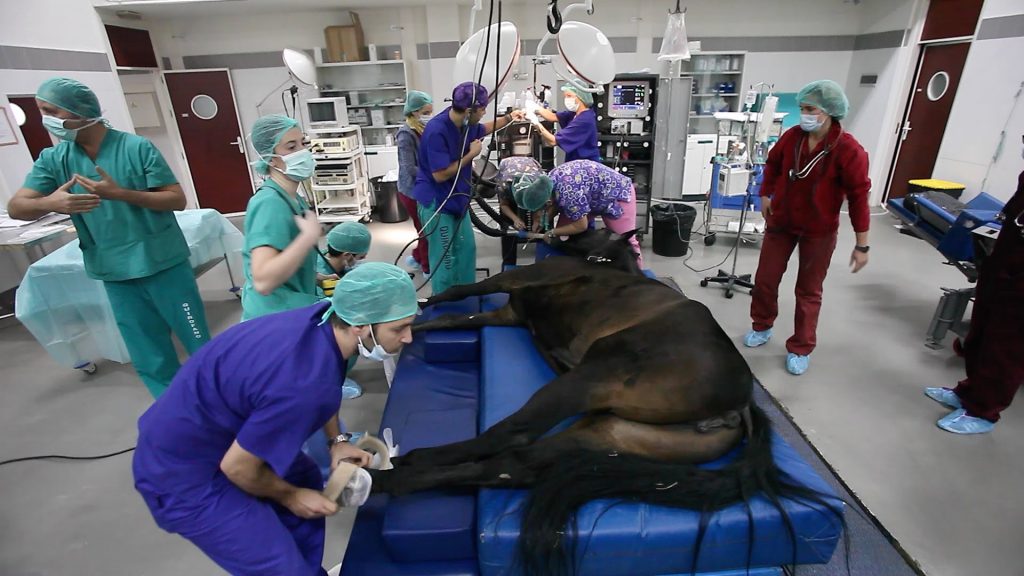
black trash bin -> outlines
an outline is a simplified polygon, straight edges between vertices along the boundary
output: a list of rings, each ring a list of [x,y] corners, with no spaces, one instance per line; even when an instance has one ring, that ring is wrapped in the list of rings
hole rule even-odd
[[[409,216],[399,198],[399,192],[397,186],[397,182],[383,182],[379,177],[372,180],[375,191],[375,197],[376,205],[374,209],[377,215],[377,220],[386,223],[396,223],[408,220]]]
[[[687,252],[691,231],[697,215],[697,211],[694,207],[683,204],[654,204],[650,209],[653,222],[653,239],[652,248],[655,254],[663,256],[674,257],[684,256]]]

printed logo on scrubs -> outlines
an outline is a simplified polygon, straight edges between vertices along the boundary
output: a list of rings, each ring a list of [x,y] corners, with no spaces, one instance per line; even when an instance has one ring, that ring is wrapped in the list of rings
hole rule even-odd
[[[182,308],[185,313],[187,320],[193,332],[195,339],[202,339],[203,336],[201,331],[197,325],[196,321],[191,313],[190,305],[186,302],[187,303],[182,303]]]

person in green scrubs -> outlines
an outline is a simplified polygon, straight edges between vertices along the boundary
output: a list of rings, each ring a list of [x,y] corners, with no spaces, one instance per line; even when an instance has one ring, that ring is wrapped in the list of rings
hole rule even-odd
[[[190,250],[172,211],[186,209],[186,198],[172,171],[154,144],[139,136],[115,130],[102,118],[98,98],[87,86],[69,78],[52,78],[41,85],[35,98],[45,128],[61,142],[42,151],[23,185],[7,205],[10,217],[30,221],[52,212],[69,214],[76,228],[87,275],[103,282],[119,329],[138,375],[155,398],[165,391],[181,365],[170,334],[176,335],[190,355],[210,339],[204,309],[189,260]]]
[[[304,142],[304,137],[295,120],[283,115],[270,115],[258,119],[253,125],[250,142],[260,158],[254,164],[255,170],[266,178],[248,203],[245,221],[245,244],[243,254],[245,281],[242,292],[242,321],[266,315],[311,305],[318,301],[316,261],[319,256],[316,248],[321,232],[317,216],[298,192],[299,184],[311,176],[316,162]]]
[[[371,243],[371,234],[366,226],[357,222],[343,222],[332,229],[327,236],[327,255],[316,259],[318,291],[321,298],[333,296],[334,286],[343,276],[366,257]],[[349,377],[358,359],[358,355],[353,355],[348,361],[346,376],[343,386],[343,399],[352,399],[361,396],[364,391],[356,381]]]

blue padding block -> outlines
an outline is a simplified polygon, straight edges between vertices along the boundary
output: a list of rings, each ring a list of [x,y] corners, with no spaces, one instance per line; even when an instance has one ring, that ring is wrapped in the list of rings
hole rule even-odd
[[[389,554],[382,537],[382,525],[388,502],[387,495],[374,495],[359,509],[347,548],[341,571],[341,576],[479,576],[476,559],[468,559],[452,561],[404,562],[396,561]]]
[[[422,348],[414,345],[405,350],[399,362],[382,420],[381,428],[390,427],[403,454],[417,448],[436,446],[469,439],[476,436],[479,378],[478,365],[453,363],[430,365],[422,357]],[[475,559],[475,496],[470,493],[432,491],[392,499],[382,520],[381,533],[383,541],[391,557],[401,562],[412,562]]]
[[[479,332],[475,330],[435,330],[426,332],[422,336],[424,346],[423,351],[423,358],[431,363],[470,362],[479,362]],[[437,304],[424,310],[418,321],[422,322],[446,314],[455,314],[466,315],[480,313],[480,303],[478,298],[471,297],[460,301]]]
[[[582,507],[579,514],[577,560],[581,573],[594,576],[686,573],[691,569],[700,515],[694,511],[641,504],[618,504],[608,500],[597,500]],[[554,376],[533,345],[525,328],[483,328],[480,420],[481,430],[491,426],[521,407],[531,395]],[[519,529],[519,516],[525,495],[523,491],[483,489],[478,496],[477,518],[479,537],[477,545],[481,575],[508,575],[515,556]],[[744,505],[735,505],[712,515],[700,551],[700,572],[742,569],[747,566],[748,517]],[[797,534],[797,563],[820,563],[829,560],[841,534],[841,525],[828,514],[801,504],[784,502]],[[790,540],[780,515],[768,501],[758,496],[751,504],[756,529],[750,567],[772,567],[793,562]],[[793,481],[832,496],[832,489],[777,434],[772,440],[776,463]],[[705,466],[720,468],[735,452]],[[508,370],[507,358],[515,358],[515,370]]]

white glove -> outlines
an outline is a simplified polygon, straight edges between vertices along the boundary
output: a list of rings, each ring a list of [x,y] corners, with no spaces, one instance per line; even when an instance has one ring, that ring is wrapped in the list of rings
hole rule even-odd
[[[531,99],[527,99],[525,103],[524,110],[528,115],[537,111],[540,107],[535,100]]]

